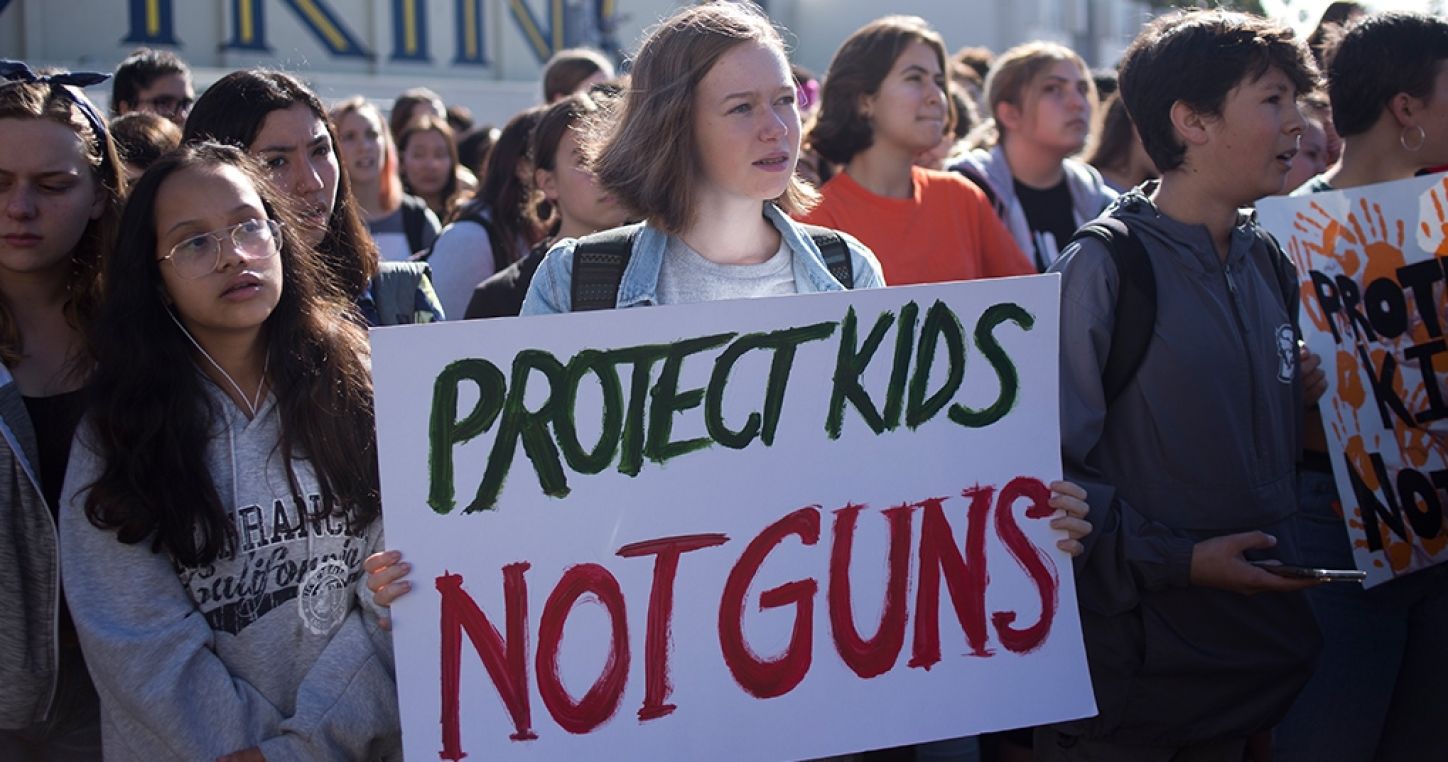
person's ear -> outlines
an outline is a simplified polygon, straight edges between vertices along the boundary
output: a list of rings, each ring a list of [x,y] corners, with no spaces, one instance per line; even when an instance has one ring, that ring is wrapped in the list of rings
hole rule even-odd
[[[548,201],[556,201],[558,197],[557,189],[556,176],[554,172],[539,168],[534,171],[533,176],[533,185],[537,190],[541,192]]]
[[[1178,100],[1172,104],[1170,111],[1170,118],[1174,131],[1179,139],[1187,146],[1198,145],[1204,145],[1210,141],[1210,131],[1208,127],[1208,119],[1196,109],[1182,101]]]
[[[1016,105],[1007,101],[1001,101],[995,108],[995,117],[1000,126],[1009,131],[1019,130],[1024,119],[1023,109]]]
[[[1388,100],[1387,109],[1394,120],[1399,130],[1419,126],[1419,116],[1425,105],[1422,100],[1400,91]]]
[[[874,110],[878,94],[860,94],[856,110],[860,118],[869,123],[873,118]]]

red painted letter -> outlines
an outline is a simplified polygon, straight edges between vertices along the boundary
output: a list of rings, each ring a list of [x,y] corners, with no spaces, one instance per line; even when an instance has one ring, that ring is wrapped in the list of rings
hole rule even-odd
[[[656,555],[648,612],[645,651],[645,696],[643,705],[638,714],[640,721],[655,719],[672,713],[677,706],[664,703],[673,689],[669,677],[668,653],[671,635],[671,622],[675,579],[680,555],[694,550],[721,545],[729,540],[724,534],[700,534],[665,538],[626,545],[617,551],[617,555],[627,558],[648,555]]]
[[[445,574],[436,578],[435,585],[441,596],[441,669],[443,748],[439,758],[457,761],[467,756],[460,744],[459,705],[461,642],[462,630],[466,631],[514,723],[515,731],[509,738],[516,741],[537,739],[531,727],[527,677],[527,593],[524,572],[530,567],[526,562],[503,566],[507,637],[506,642],[471,597],[463,591],[461,575]]]
[[[806,546],[818,542],[820,527],[820,514],[817,505],[797,510],[768,527],[748,545],[728,577],[721,599],[718,625],[722,650],[726,663],[737,682],[745,691],[758,698],[770,698],[788,693],[803,679],[812,662],[812,640],[813,600],[818,584],[813,578],[788,583],[764,592],[760,596],[761,610],[791,605],[796,606],[796,616],[790,641],[783,654],[772,660],[761,659],[748,647],[743,634],[744,599],[749,586],[769,552],[789,535],[798,535]]]
[[[962,492],[963,496],[970,498],[964,556],[957,547],[950,524],[943,511],[944,498],[929,499],[921,503],[924,509],[920,546],[920,577],[917,589],[916,614],[912,656],[908,666],[928,669],[940,660],[939,605],[941,576],[943,572],[952,602],[972,653],[978,656],[988,656],[984,597],[988,580],[985,555],[985,528],[994,488],[977,486]]]
[[[829,614],[834,641],[841,658],[861,678],[871,678],[887,671],[894,666],[904,642],[907,616],[906,603],[910,570],[913,505],[903,505],[884,511],[890,530],[888,564],[889,572],[881,618],[874,637],[867,641],[858,634],[853,615],[849,571],[855,527],[862,506],[851,504],[836,511],[830,566]]]
[[[1026,498],[1032,502],[1025,510],[1026,518],[1037,519],[1053,516],[1054,510],[1049,504],[1050,490],[1042,481],[1026,477],[1018,477],[1002,488],[996,509],[996,531],[1009,552],[1037,586],[1041,600],[1041,615],[1035,625],[1021,629],[1011,627],[1017,616],[1015,612],[994,612],[991,618],[1002,644],[1009,650],[1016,653],[1028,653],[1040,647],[1048,635],[1058,604],[1057,594],[1059,582],[1054,564],[1025,536],[1016,523],[1012,508],[1017,499]]]
[[[628,674],[630,654],[624,598],[616,580],[605,568],[597,564],[580,564],[567,569],[545,604],[539,627],[539,647],[536,660],[540,696],[554,718],[563,729],[576,734],[589,733],[612,716],[620,703]],[[609,656],[600,675],[581,700],[575,702],[562,685],[557,658],[566,621],[575,603],[586,593],[592,593],[608,612],[612,626]]]

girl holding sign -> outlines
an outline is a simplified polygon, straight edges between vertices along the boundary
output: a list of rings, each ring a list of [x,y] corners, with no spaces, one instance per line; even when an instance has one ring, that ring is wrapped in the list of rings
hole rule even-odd
[[[1440,684],[1448,669],[1443,643],[1448,636],[1448,566],[1440,564],[1365,590],[1355,585],[1327,585],[1307,593],[1323,632],[1324,650],[1317,669],[1276,733],[1277,758],[1285,760],[1426,759],[1441,756],[1442,742],[1437,723],[1448,711],[1448,693]],[[1298,196],[1413,178],[1421,170],[1448,163],[1448,22],[1423,14],[1395,12],[1369,15],[1328,46],[1326,57],[1333,118],[1344,143],[1340,163],[1298,189]],[[1306,416],[1305,456],[1297,471],[1299,510],[1293,519],[1305,562],[1332,568],[1356,568],[1352,545],[1341,512],[1322,417],[1315,407]],[[1367,271],[1393,272],[1404,260],[1389,241],[1356,241],[1372,260],[1363,262]],[[1434,242],[1441,240],[1441,211],[1425,218]],[[1425,208],[1442,208],[1442,185],[1423,198]],[[1418,209],[1387,209],[1387,218],[1418,219]],[[1384,238],[1366,221],[1354,234]],[[1325,724],[1319,719],[1329,711],[1341,720]],[[1408,231],[1410,240],[1419,233],[1413,225]]]
[[[73,447],[60,522],[63,576],[76,627],[101,699],[101,724],[107,760],[150,759],[158,751],[179,759],[378,758],[400,742],[389,640],[359,596],[362,558],[380,543],[381,524],[366,337],[334,290],[319,256],[300,240],[301,222],[253,161],[233,147],[202,142],[168,155],[146,173],[131,194],[105,280],[105,300],[94,331],[97,360],[91,408]]]
[[[645,220],[639,227],[620,229],[632,251],[611,305],[618,308],[843,290],[811,236],[787,215],[806,211],[815,196],[794,174],[801,132],[795,87],[780,34],[757,7],[746,3],[716,3],[686,7],[663,22],[641,45],[618,116],[591,155],[600,186]],[[522,308],[525,315],[572,311],[573,256],[581,240],[565,239],[554,246],[536,273]],[[1082,489],[1068,482],[1053,483],[1051,505],[1061,511],[1050,525],[1068,534],[1057,546],[1074,555],[1083,549],[1078,540],[1090,531]],[[396,550],[369,557],[365,565],[377,604],[386,606],[410,588],[403,578],[410,569]],[[867,248],[844,235],[849,271],[857,289],[883,286],[878,264]]]
[[[0,556],[10,581],[4,586],[0,646],[0,759],[96,757],[100,751],[98,704],[61,590],[55,524],[72,436],[84,410],[86,381],[94,363],[84,332],[98,310],[103,259],[113,240],[124,186],[121,163],[99,112],[73,85],[98,83],[104,75],[37,75],[19,62],[0,61],[0,363],[0,526]]]

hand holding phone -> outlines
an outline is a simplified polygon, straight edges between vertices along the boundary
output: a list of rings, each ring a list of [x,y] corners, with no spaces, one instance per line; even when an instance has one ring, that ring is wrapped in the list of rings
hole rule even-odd
[[[1350,570],[1329,569],[1286,565],[1274,560],[1250,561],[1255,566],[1269,572],[1285,578],[1296,579],[1308,579],[1332,582],[1356,582],[1360,583],[1366,578],[1366,572],[1354,569]]]

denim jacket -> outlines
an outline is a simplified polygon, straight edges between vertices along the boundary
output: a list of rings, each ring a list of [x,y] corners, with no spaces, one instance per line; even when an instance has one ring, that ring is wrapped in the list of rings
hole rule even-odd
[[[632,255],[623,273],[616,304],[618,308],[655,305],[659,275],[668,241],[668,234],[646,223],[635,238]],[[571,312],[571,285],[573,254],[577,239],[564,239],[553,246],[534,277],[522,307],[522,316]],[[843,286],[831,275],[812,239],[792,220],[773,204],[765,204],[764,216],[777,228],[793,254],[793,271],[798,294],[843,290]],[[880,265],[869,249],[851,236],[841,233],[851,253],[856,289],[881,287],[885,285]]]

